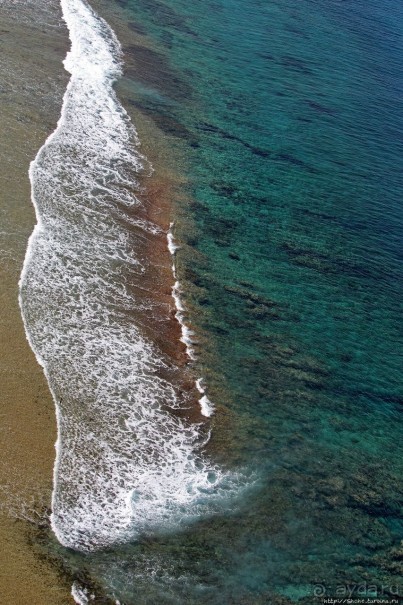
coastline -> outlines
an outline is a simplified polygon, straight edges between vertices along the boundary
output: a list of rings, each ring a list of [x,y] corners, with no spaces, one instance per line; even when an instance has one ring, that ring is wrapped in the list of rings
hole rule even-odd
[[[7,374],[3,408],[4,424],[9,430],[2,433],[2,448],[8,458],[13,460],[12,467],[2,464],[2,493],[9,491],[10,484],[14,483],[13,498],[3,500],[5,512],[1,513],[0,530],[8,550],[3,548],[2,575],[0,582],[0,594],[8,600],[23,604],[28,597],[30,603],[71,603],[71,583],[35,550],[35,536],[30,538],[31,527],[35,530],[48,515],[52,486],[52,473],[55,455],[54,444],[56,439],[54,406],[44,375],[26,341],[17,300],[19,278],[27,241],[35,222],[28,177],[28,167],[40,147],[56,126],[68,77],[62,66],[69,44],[66,28],[60,19],[60,9],[57,4],[54,17],[58,19],[53,29],[46,29],[44,34],[31,26],[7,23],[7,35],[22,26],[24,39],[36,38],[32,53],[35,61],[42,51],[40,67],[48,69],[52,76],[46,71],[41,82],[37,73],[31,72],[30,77],[35,78],[36,94],[28,101],[24,97],[21,105],[12,103],[5,118],[12,134],[2,140],[13,143],[13,153],[4,148],[1,153],[12,167],[13,180],[7,173],[7,164],[1,175],[3,193],[14,187],[13,193],[19,205],[11,227],[18,234],[7,251],[13,258],[5,273],[2,290],[4,314],[1,326],[3,343],[14,343],[13,347],[3,346],[3,369]],[[131,107],[120,90],[119,94],[139,134],[142,151],[156,169],[152,177],[142,177],[141,184],[145,190],[142,198],[149,218],[161,228],[161,234],[149,240],[144,254],[152,260],[153,271],[147,290],[155,295],[155,303],[161,320],[158,326],[141,325],[145,332],[177,367],[178,391],[186,394],[187,401],[195,401],[193,406],[177,413],[193,423],[206,419],[201,415],[196,377],[187,367],[188,359],[185,345],[181,340],[181,327],[175,316],[173,260],[168,247],[167,236],[172,220],[173,199],[179,195],[183,179],[174,168],[176,161],[168,140],[153,122]],[[51,89],[42,112],[39,108],[43,103],[43,88]],[[33,111],[28,120],[24,111]],[[15,594],[17,585],[22,595]],[[12,60],[19,61],[17,52]],[[128,36],[134,33],[128,28]],[[121,30],[117,33],[120,40]]]
[[[138,173],[144,161],[137,151],[137,133],[131,128],[111,86],[121,71],[118,62],[119,44],[113,31],[82,3],[61,3],[73,45],[63,65],[71,75],[57,128],[48,138],[31,165],[30,175],[38,224],[30,241],[20,284],[20,300],[28,338],[39,362],[44,368],[56,406],[58,434],[52,503],[51,527],[62,545],[86,552],[113,544],[141,532],[142,524],[157,523],[167,498],[193,498],[187,490],[188,482],[200,473],[200,481],[211,485],[210,477],[196,465],[195,442],[199,427],[192,426],[186,420],[196,422],[188,368],[178,362],[173,353],[180,339],[171,339],[178,325],[161,293],[165,290],[164,277],[173,260],[164,262],[162,243],[168,260],[167,232],[158,224],[150,223],[152,200],[141,182],[138,196]],[[155,504],[153,508],[128,503],[130,493],[143,494]],[[113,163],[121,161],[128,172],[116,168],[111,184],[104,186],[104,178],[109,179]],[[157,459],[169,460],[169,473],[163,473]],[[186,461],[181,474],[177,472],[176,460]],[[108,143],[103,150],[99,143],[103,135]],[[65,141],[73,141],[73,149],[66,148]],[[104,120],[104,107],[112,118]],[[93,423],[93,411],[97,412],[97,423]],[[155,446],[148,448],[151,434]],[[148,480],[140,481],[145,471]],[[90,109],[85,99],[92,99]],[[103,360],[94,366],[93,359]],[[158,214],[162,213],[158,198]]]
[[[184,181],[186,158],[181,156],[182,142],[169,134],[178,127],[171,121],[168,128],[164,111],[154,114],[137,101],[137,72],[141,81],[149,83],[157,70],[160,47],[157,40],[154,47],[133,21],[125,23],[124,2],[110,6],[105,0],[99,0],[100,8],[94,5],[96,11],[110,23],[122,43],[128,76],[115,84],[120,99],[130,114],[141,141],[141,151],[152,163],[155,172],[140,177],[132,191],[141,201],[141,211],[127,210],[127,222],[122,216],[122,225],[133,225],[133,254],[144,267],[143,279],[136,276],[128,286],[129,298],[142,304],[128,305],[126,318],[157,347],[165,363],[153,375],[170,381],[182,400],[190,404],[187,410],[177,410],[172,413],[198,423],[201,418],[196,401],[200,399],[203,382],[197,381],[194,389],[194,371],[206,361],[204,332],[194,350],[202,356],[195,364],[190,363],[186,351],[186,334],[175,319],[182,305],[172,272],[172,256],[175,252],[177,236],[182,249],[177,255],[178,273],[190,313],[184,313],[185,321],[189,317],[198,325],[214,328],[214,322],[209,323],[209,308],[221,309],[223,323],[217,322],[216,327],[227,333],[221,357],[224,362],[228,353],[225,342],[242,342],[240,335],[232,332],[232,327],[239,328],[256,340],[256,347],[243,350],[242,364],[258,384],[250,397],[242,391],[237,410],[240,437],[232,449],[242,463],[243,447],[250,461],[257,454],[267,456],[267,485],[233,523],[233,517],[203,520],[185,535],[164,536],[118,547],[115,553],[97,553],[92,557],[61,548],[46,523],[48,502],[50,490],[50,472],[47,487],[40,491],[42,470],[32,469],[31,451],[45,460],[43,469],[51,465],[55,455],[48,446],[37,452],[42,446],[39,436],[49,426],[45,439],[54,438],[54,414],[51,401],[46,409],[49,413],[46,420],[42,405],[50,399],[39,368],[29,374],[24,359],[30,355],[28,347],[13,342],[15,327],[22,322],[7,309],[3,332],[7,343],[12,343],[9,352],[4,348],[11,378],[9,391],[19,402],[9,401],[10,418],[6,422],[5,438],[9,439],[9,458],[22,466],[24,474],[4,463],[3,493],[14,478],[16,497],[26,496],[28,507],[19,506],[16,499],[14,513],[18,520],[0,528],[3,541],[9,548],[3,568],[5,600],[12,602],[71,603],[71,594],[77,603],[87,603],[87,594],[96,593],[95,603],[112,595],[114,582],[117,578],[130,595],[113,593],[120,602],[143,602],[154,587],[148,569],[156,571],[156,588],[158,592],[159,565],[168,562],[171,570],[189,571],[192,582],[187,585],[186,601],[194,584],[193,578],[208,578],[213,594],[206,601],[238,595],[244,589],[253,601],[258,592],[251,593],[242,578],[249,577],[251,556],[255,555],[256,585],[264,600],[290,602],[298,597],[307,600],[312,578],[321,577],[324,585],[343,579],[346,573],[357,583],[371,578],[375,584],[393,583],[399,554],[396,526],[384,524],[383,513],[392,521],[398,518],[398,477],[394,470],[394,440],[381,435],[395,435],[393,422],[381,415],[401,399],[381,398],[378,414],[372,400],[367,407],[361,393],[360,403],[369,414],[365,419],[355,416],[354,399],[348,399],[348,393],[337,393],[337,373],[323,350],[307,355],[307,342],[291,336],[293,328],[299,330],[306,316],[290,312],[297,309],[281,303],[275,290],[260,288],[259,273],[244,276],[241,269],[225,272],[214,282],[214,274],[203,267],[197,275],[198,256],[208,262],[209,238],[194,238],[192,218],[186,219],[187,209],[193,210],[198,201],[187,198],[189,188]],[[207,362],[207,382],[213,401],[218,402],[219,412],[212,421],[214,432],[207,450],[214,460],[222,458],[228,465],[226,442],[232,435],[223,424],[231,422],[225,408],[225,382],[218,380],[214,385],[213,371],[218,378],[221,365]],[[328,268],[352,268],[344,257],[326,258],[333,264],[320,266],[324,259],[318,252],[306,256],[290,236],[281,252],[290,256],[288,270],[296,259],[298,268],[316,259],[315,272],[323,287],[329,284]],[[210,234],[220,249],[214,258],[236,264],[248,259],[249,243],[240,241],[235,249],[229,247],[226,232],[236,232],[236,218],[227,216],[218,230],[213,228]],[[23,103],[19,111],[21,137],[7,137],[23,143],[26,125],[44,121],[50,127],[41,143],[52,130],[51,121],[41,114],[34,119],[28,118]],[[32,220],[32,212],[20,213],[13,201],[7,211],[12,219],[0,236],[12,238],[17,219]],[[5,306],[9,305],[8,295],[14,289],[14,256],[3,258],[6,271]],[[35,422],[29,417],[34,403],[25,392],[35,387],[38,376],[37,409],[42,409]],[[365,385],[345,367],[347,385]],[[283,557],[267,583],[267,570],[279,554]],[[223,567],[223,553],[235,556],[235,564]],[[312,265],[301,269],[294,283],[304,282],[304,271],[313,271]],[[365,273],[360,279],[364,293],[372,292]],[[154,224],[155,230],[150,229],[141,237],[141,221]],[[15,433],[24,447],[16,455],[13,450]],[[325,234],[328,227],[316,215],[315,222],[310,217],[308,224],[319,224]],[[198,310],[198,292],[204,284],[206,297]],[[342,338],[341,344],[354,355],[358,351]],[[164,587],[174,589],[177,577],[173,574]],[[225,318],[225,308],[241,311]],[[238,300],[237,305],[222,297],[223,293]],[[258,201],[251,198],[251,208],[259,209]],[[209,303],[207,293],[214,295],[215,285],[217,296]],[[318,552],[316,559],[311,561],[307,553]],[[9,178],[7,188],[12,192],[13,179]],[[22,586],[15,599],[15,587],[18,583]],[[349,326],[346,315],[339,325]],[[315,530],[320,527],[322,531],[318,542]],[[220,179],[215,185],[226,193]],[[260,334],[260,326],[267,326],[267,333]],[[20,249],[16,239],[15,247],[9,246],[6,250]],[[221,211],[214,217],[220,226]],[[117,434],[111,421],[109,433]],[[121,349],[130,351],[130,341]],[[161,432],[158,426],[153,436],[158,437]],[[12,166],[15,159],[15,153],[9,157]],[[225,582],[216,574],[225,573]],[[145,560],[146,573],[140,573]],[[348,278],[354,283],[354,271]],[[28,152],[27,161],[35,157]],[[106,397],[101,403],[114,401]],[[10,330],[5,326],[10,317]],[[133,38],[138,39],[139,45],[134,45]],[[140,581],[136,587],[135,573]],[[59,367],[65,367],[59,357]],[[377,432],[372,431],[377,420]],[[21,583],[21,568],[25,574]],[[250,401],[250,411],[245,409]],[[345,300],[350,301],[348,291]]]

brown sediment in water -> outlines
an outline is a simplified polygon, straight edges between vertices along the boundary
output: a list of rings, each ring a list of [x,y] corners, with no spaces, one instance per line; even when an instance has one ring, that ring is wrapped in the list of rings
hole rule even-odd
[[[152,44],[142,28],[129,21],[121,7],[104,0],[92,0],[91,5],[113,28],[123,48],[124,77],[116,83],[116,91],[137,130],[141,144],[139,150],[147,159],[154,169],[151,175],[146,173],[138,177],[141,191],[132,192],[141,200],[141,209],[124,210],[130,217],[145,219],[157,225],[160,229],[159,233],[142,232],[142,256],[147,259],[141,279],[134,278],[130,286],[134,301],[152,303],[149,312],[136,312],[133,320],[163,355],[168,367],[161,370],[161,375],[169,379],[176,387],[179,397],[184,399],[184,409],[176,413],[190,422],[202,422],[207,419],[201,414],[199,402],[200,395],[195,386],[196,375],[182,339],[181,327],[176,317],[176,310],[172,290],[175,280],[172,267],[174,261],[168,249],[167,236],[170,224],[174,220],[177,203],[184,202],[185,169],[186,159],[178,142],[178,136],[183,136],[183,128],[170,117],[157,112],[154,116],[143,110],[129,77],[154,88],[162,79],[165,85],[169,83],[169,94],[173,98],[187,94],[172,68],[165,64],[161,53]]]
[[[177,414],[192,422],[200,422],[206,419],[201,414],[198,400],[200,396],[195,386],[196,377],[185,345],[181,340],[182,335],[181,326],[176,316],[176,309],[172,291],[175,280],[172,267],[174,260],[169,252],[167,236],[173,217],[174,200],[181,195],[182,178],[173,169],[171,141],[164,138],[161,132],[152,122],[145,123],[144,116],[132,113],[131,117],[139,132],[140,140],[147,142],[140,147],[155,169],[151,176],[140,176],[140,182],[143,192],[137,195],[142,203],[141,217],[160,227],[158,233],[143,233],[142,253],[147,260],[144,272],[139,280],[135,280],[131,285],[132,296],[136,303],[144,300],[153,305],[148,313],[140,312],[135,314],[134,321],[154,344],[167,362],[168,368],[161,370],[161,375],[169,380],[176,388],[179,397],[184,399],[184,409]],[[131,214],[138,217],[138,211],[134,209]],[[171,158],[171,164],[166,158]]]

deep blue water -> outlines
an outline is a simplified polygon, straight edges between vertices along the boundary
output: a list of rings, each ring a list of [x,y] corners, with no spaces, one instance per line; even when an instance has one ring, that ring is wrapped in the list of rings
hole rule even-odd
[[[130,49],[134,67],[126,77],[125,87],[132,91],[130,103],[156,122],[187,160],[177,169],[186,171],[185,203],[177,204],[176,236],[184,245],[177,256],[179,274],[187,294],[190,316],[200,335],[199,362],[207,379],[208,393],[217,406],[209,453],[223,464],[250,469],[259,478],[255,490],[246,495],[233,515],[202,520],[183,534],[163,537],[70,563],[101,583],[108,594],[128,604],[193,603],[276,604],[322,602],[313,595],[316,582],[324,586],[328,597],[344,582],[381,588],[390,596],[401,581],[402,431],[401,338],[402,271],[401,256],[403,176],[403,6],[396,0],[381,1],[277,0],[208,0],[196,4],[178,0],[119,0],[128,21],[147,36],[154,51]]]

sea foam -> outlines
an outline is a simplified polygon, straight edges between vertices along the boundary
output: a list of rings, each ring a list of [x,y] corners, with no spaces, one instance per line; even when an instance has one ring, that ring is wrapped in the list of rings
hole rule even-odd
[[[113,89],[113,83],[121,72],[121,48],[111,28],[82,0],[61,0],[63,15],[70,33],[71,49],[63,63],[71,76],[65,95],[61,117],[55,131],[47,140],[30,167],[30,177],[37,224],[30,239],[20,282],[20,304],[29,342],[45,372],[55,402],[58,429],[51,522],[55,534],[63,545],[86,551],[100,548],[172,527],[210,512],[233,485],[233,477],[208,462],[200,452],[205,434],[199,425],[188,425],[173,412],[184,406],[174,384],[163,377],[168,363],[132,319],[143,303],[134,301],[130,285],[133,279],[141,280],[147,261],[140,255],[141,233],[158,233],[160,228],[141,216],[141,202],[132,191],[136,188],[135,175],[148,164],[138,151],[136,132]],[[182,336],[191,345],[191,335],[187,328]],[[138,217],[133,211],[125,216],[125,209],[139,209]],[[137,248],[134,243],[133,229],[137,230]]]
[[[177,279],[177,274],[175,264],[175,254],[181,247],[175,240],[173,233],[174,224],[171,222],[167,236],[168,248],[173,258],[173,264],[172,266],[173,274],[176,280],[172,288],[172,295],[175,302],[176,312],[176,317],[181,327],[181,341],[185,344],[188,357],[192,360],[196,360],[196,356],[194,348],[195,336],[194,331],[190,329],[186,322],[185,315],[186,309],[182,300],[180,283]],[[201,414],[206,417],[210,417],[213,415],[215,408],[211,401],[207,397],[203,379],[199,378],[194,382],[197,389],[202,396],[199,400]]]

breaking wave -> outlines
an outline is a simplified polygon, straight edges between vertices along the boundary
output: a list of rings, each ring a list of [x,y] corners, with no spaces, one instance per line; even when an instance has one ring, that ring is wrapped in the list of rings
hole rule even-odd
[[[120,45],[111,28],[82,0],[61,0],[63,15],[70,33],[71,47],[64,64],[71,77],[65,94],[61,117],[55,131],[47,140],[30,167],[32,198],[38,222],[30,239],[20,282],[20,302],[28,340],[45,372],[56,406],[58,429],[51,523],[57,537],[63,545],[85,551],[93,550],[131,539],[141,534],[167,529],[213,511],[217,503],[231,488],[235,479],[207,461],[201,453],[206,435],[201,426],[185,422],[174,412],[184,406],[175,384],[163,377],[167,362],[136,324],[135,316],[144,303],[134,299],[129,287],[132,279],[141,280],[147,260],[140,254],[142,235],[161,231],[159,227],[142,217],[140,200],[136,197],[136,175],[148,165],[139,152],[136,132],[114,91],[113,84],[121,72]],[[204,402],[206,415],[210,413],[207,398]]]

